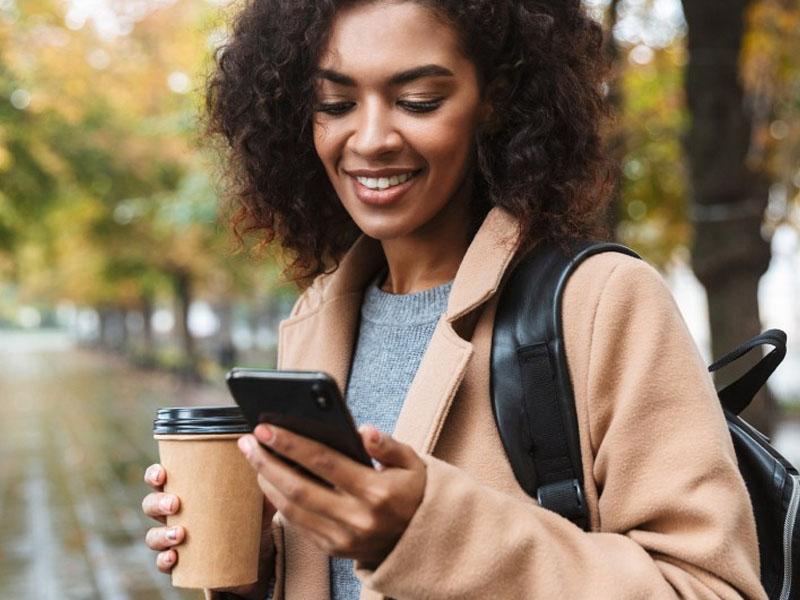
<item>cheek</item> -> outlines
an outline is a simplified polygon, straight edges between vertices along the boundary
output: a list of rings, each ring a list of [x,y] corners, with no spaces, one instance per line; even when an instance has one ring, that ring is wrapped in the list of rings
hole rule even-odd
[[[336,136],[336,128],[328,124],[315,123],[313,126],[313,137],[316,152],[323,164],[326,170],[330,173],[334,170],[336,161],[339,154]]]
[[[474,142],[476,121],[472,112],[459,112],[434,124],[430,127],[419,131],[416,137],[416,143],[420,152],[428,161],[432,170],[438,171],[440,175],[446,175],[450,177],[458,177],[464,169]]]

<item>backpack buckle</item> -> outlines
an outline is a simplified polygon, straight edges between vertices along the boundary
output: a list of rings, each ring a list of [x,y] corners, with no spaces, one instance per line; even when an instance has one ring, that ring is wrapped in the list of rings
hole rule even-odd
[[[541,486],[537,490],[537,501],[542,507],[560,514],[582,528],[586,527],[588,512],[581,483],[576,479],[569,479]]]

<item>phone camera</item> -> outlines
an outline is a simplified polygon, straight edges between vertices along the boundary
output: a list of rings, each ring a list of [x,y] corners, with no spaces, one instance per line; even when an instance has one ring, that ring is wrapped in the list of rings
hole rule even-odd
[[[323,395],[317,395],[315,399],[317,404],[320,409],[327,410],[329,407],[329,401],[327,397]]]

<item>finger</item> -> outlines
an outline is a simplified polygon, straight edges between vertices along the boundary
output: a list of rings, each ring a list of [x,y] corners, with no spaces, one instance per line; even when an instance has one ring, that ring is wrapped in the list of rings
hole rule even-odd
[[[164,573],[169,574],[174,567],[177,561],[177,553],[173,550],[170,550],[157,554],[156,563],[158,570]]]
[[[164,483],[166,482],[166,471],[160,464],[152,464],[146,469],[143,480],[157,491],[162,491]]]
[[[185,535],[183,527],[178,526],[176,527],[155,527],[148,530],[145,537],[145,542],[150,549],[154,550],[166,550],[183,542]]]
[[[357,495],[362,489],[364,480],[373,474],[374,470],[359,463],[325,445],[282,428],[266,424],[262,424],[257,427],[254,432],[257,439],[283,456],[301,465],[317,476],[339,488]]]
[[[142,510],[147,516],[162,520],[163,517],[174,514],[180,509],[180,501],[177,496],[159,492],[147,494],[142,501]]]
[[[258,480],[259,485],[267,498],[280,511],[284,518],[290,521],[295,525],[309,533],[319,547],[329,553],[340,544],[347,531],[346,526],[330,519],[323,515],[309,510],[291,501],[282,494],[280,490],[260,474]]]
[[[259,475],[259,482],[264,481],[270,484],[270,488],[277,490],[280,494],[279,499],[285,503],[281,506],[274,504],[273,500],[267,492],[269,488],[262,488],[269,501],[282,512],[288,502],[305,510],[316,513],[337,521],[345,520],[350,513],[357,508],[356,500],[352,496],[335,491],[311,479],[284,462],[281,458],[272,455],[259,446],[252,438],[240,442],[240,446],[245,446],[248,459]]]
[[[411,447],[396,440],[390,436],[381,432],[371,425],[366,425],[359,428],[365,447],[370,457],[378,461],[385,467],[394,467],[412,469],[419,467],[423,462]]]

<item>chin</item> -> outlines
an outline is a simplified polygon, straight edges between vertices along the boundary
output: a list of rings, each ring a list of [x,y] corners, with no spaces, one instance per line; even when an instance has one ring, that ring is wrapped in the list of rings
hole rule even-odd
[[[369,237],[381,241],[388,241],[409,236],[418,226],[405,219],[388,217],[370,218],[359,218],[354,216],[354,220],[361,231]]]

